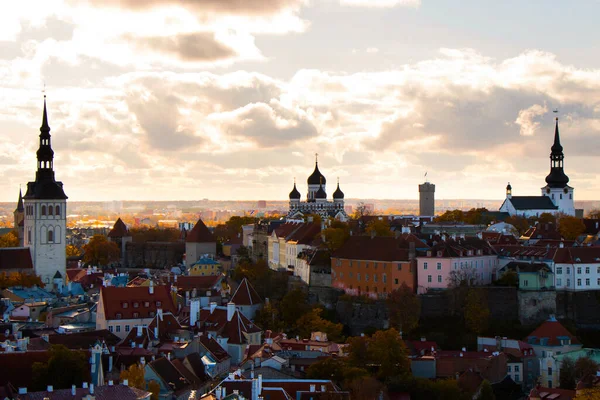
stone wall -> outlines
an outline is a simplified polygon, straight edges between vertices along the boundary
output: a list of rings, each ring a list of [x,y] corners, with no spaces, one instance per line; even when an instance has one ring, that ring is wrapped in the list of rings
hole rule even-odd
[[[548,319],[552,315],[556,315],[557,310],[556,295],[556,291],[518,291],[519,313],[519,319],[522,325],[536,325]]]
[[[600,291],[579,291],[575,292],[569,291],[559,291],[557,294],[557,317],[560,318],[570,319],[574,321],[578,327],[587,328],[600,329]]]
[[[342,290],[334,288],[328,287],[321,287],[309,286],[308,290],[309,298],[309,302],[312,304],[319,304],[323,305],[326,309],[334,309],[338,301],[339,296],[344,293]]]
[[[352,336],[357,336],[369,329],[388,329],[389,325],[388,314],[387,308],[385,302],[381,301],[370,303],[339,301],[336,307],[336,313],[341,323],[348,326]]]

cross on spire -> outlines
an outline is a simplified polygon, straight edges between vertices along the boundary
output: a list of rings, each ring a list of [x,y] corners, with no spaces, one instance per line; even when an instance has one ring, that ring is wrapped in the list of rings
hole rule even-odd
[[[318,153],[315,153],[315,159],[318,164]]]

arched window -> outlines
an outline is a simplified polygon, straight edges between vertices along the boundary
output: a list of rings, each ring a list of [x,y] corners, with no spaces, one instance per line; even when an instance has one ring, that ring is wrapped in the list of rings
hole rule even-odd
[[[47,206],[43,205],[41,207],[41,215],[44,216],[46,215],[46,207]]]
[[[54,241],[54,232],[50,229],[49,228],[47,235],[48,239],[48,243],[53,243]]]
[[[61,215],[60,210],[60,205],[56,205],[55,208],[55,214],[56,216],[60,216]]]
[[[48,207],[48,215],[51,216],[53,215],[53,207],[54,206],[50,205]]]

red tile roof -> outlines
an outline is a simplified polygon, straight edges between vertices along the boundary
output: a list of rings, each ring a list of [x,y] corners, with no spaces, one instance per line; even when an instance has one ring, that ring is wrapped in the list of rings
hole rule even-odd
[[[211,314],[209,309],[201,309],[199,318],[202,328],[208,332],[213,332],[225,338],[228,338],[228,343],[235,344],[241,344],[246,342],[246,339],[243,333],[254,333],[261,332],[261,329],[236,309],[231,321],[227,321],[227,309],[224,307],[217,307]]]
[[[107,320],[120,319],[149,318],[154,317],[158,308],[162,308],[163,312],[177,313],[170,292],[170,286],[166,285],[162,285],[153,287],[154,294],[150,294],[150,287],[102,287],[101,292],[101,296],[104,308],[105,317]],[[133,313],[139,314],[136,318]],[[117,318],[117,314],[120,314],[120,318]]]
[[[331,255],[335,258],[363,260],[386,261],[409,261],[409,247],[410,243],[414,243],[417,248],[427,248],[428,246],[413,235],[404,235],[398,238],[392,237],[380,237],[360,236],[352,236],[345,242],[343,246]]]
[[[109,386],[106,385],[94,388],[94,393],[90,395],[96,400],[133,400],[150,399],[151,393],[132,387],[121,385],[117,385]],[[46,399],[59,400],[68,400],[85,398],[90,393],[89,389],[77,388],[75,397],[71,393],[71,389],[62,389],[51,392],[44,391],[28,393],[24,395],[20,395],[17,397],[21,400],[42,400]]]
[[[245,277],[238,287],[231,300],[231,301],[237,305],[251,306],[253,305],[262,304],[262,300],[252,285],[248,281]]]
[[[554,263],[580,264],[578,263],[591,264],[600,264],[600,247],[566,247],[557,249],[554,257]]]
[[[532,389],[528,398],[536,399],[538,398],[552,400],[573,400],[576,396],[576,390],[572,390],[553,388],[548,388],[539,386],[533,389]],[[530,397],[535,393],[538,397]],[[559,396],[552,396],[557,395]]]
[[[547,346],[561,346],[560,337],[570,338],[572,344],[579,344],[578,339],[573,335],[559,322],[555,320],[548,320],[543,323],[537,328],[525,339],[529,344],[538,345],[542,345],[541,338],[547,338]]]
[[[129,236],[129,232],[127,227],[123,221],[119,218],[118,218],[110,232],[108,233],[108,237],[113,238],[118,238],[122,237]]]
[[[20,269],[24,269],[33,270],[33,265],[31,255],[29,248],[0,248],[0,270]]]
[[[318,223],[304,223],[299,226],[287,239],[289,241],[294,241],[300,244],[311,244],[316,236],[320,234],[321,230],[321,225]]]
[[[226,360],[231,357],[220,345],[215,339],[211,337],[209,339],[208,335],[201,335],[199,338],[201,344],[212,354],[214,358],[217,362],[221,362]]]
[[[286,238],[294,232],[301,227],[301,224],[295,223],[286,223],[279,226],[279,227],[274,230],[275,235],[280,238]]]
[[[194,227],[188,234],[186,238],[186,242],[195,243],[208,243],[217,242],[214,236],[206,226],[200,218]]]
[[[177,281],[173,282],[173,286],[177,287],[178,291],[190,291],[194,289],[199,291],[203,291],[215,289],[220,290],[221,288],[220,282],[222,279],[222,275],[216,275],[214,276],[178,276]]]

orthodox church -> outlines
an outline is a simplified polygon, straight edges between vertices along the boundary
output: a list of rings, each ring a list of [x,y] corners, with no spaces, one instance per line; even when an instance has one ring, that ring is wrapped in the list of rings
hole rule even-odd
[[[296,186],[296,182],[294,182],[294,186],[289,195],[289,211],[287,215],[287,219],[292,220],[299,220],[310,214],[317,214],[323,217],[330,217],[345,221],[349,218],[344,210],[344,193],[341,191],[338,179],[337,188],[333,194],[333,201],[327,200],[326,185],[326,178],[318,169],[318,158],[315,163],[315,168],[312,174],[308,177],[307,181],[308,189],[306,201],[301,201],[301,195]]]
[[[541,196],[512,196],[512,187],[509,182],[506,188],[506,198],[499,211],[506,212],[512,216],[517,215],[527,217],[538,216],[543,213],[548,213],[555,214],[560,213],[575,216],[576,212],[574,205],[574,188],[568,185],[569,179],[564,171],[564,157],[563,148],[560,141],[558,122],[558,117],[556,120],[554,138],[554,142],[551,148],[550,161],[551,170],[546,179],[546,185],[541,188]]]
[[[39,137],[39,148],[37,152],[37,169],[35,181],[28,183],[26,192],[23,197],[19,193],[19,201],[15,214],[15,223],[19,229],[20,245],[30,249],[35,274],[39,276],[45,284],[53,285],[55,289],[61,290],[66,274],[66,203],[67,197],[64,191],[62,182],[56,181],[53,166],[54,151],[51,146],[51,138],[46,107],[46,100],[44,95],[43,119]]]

